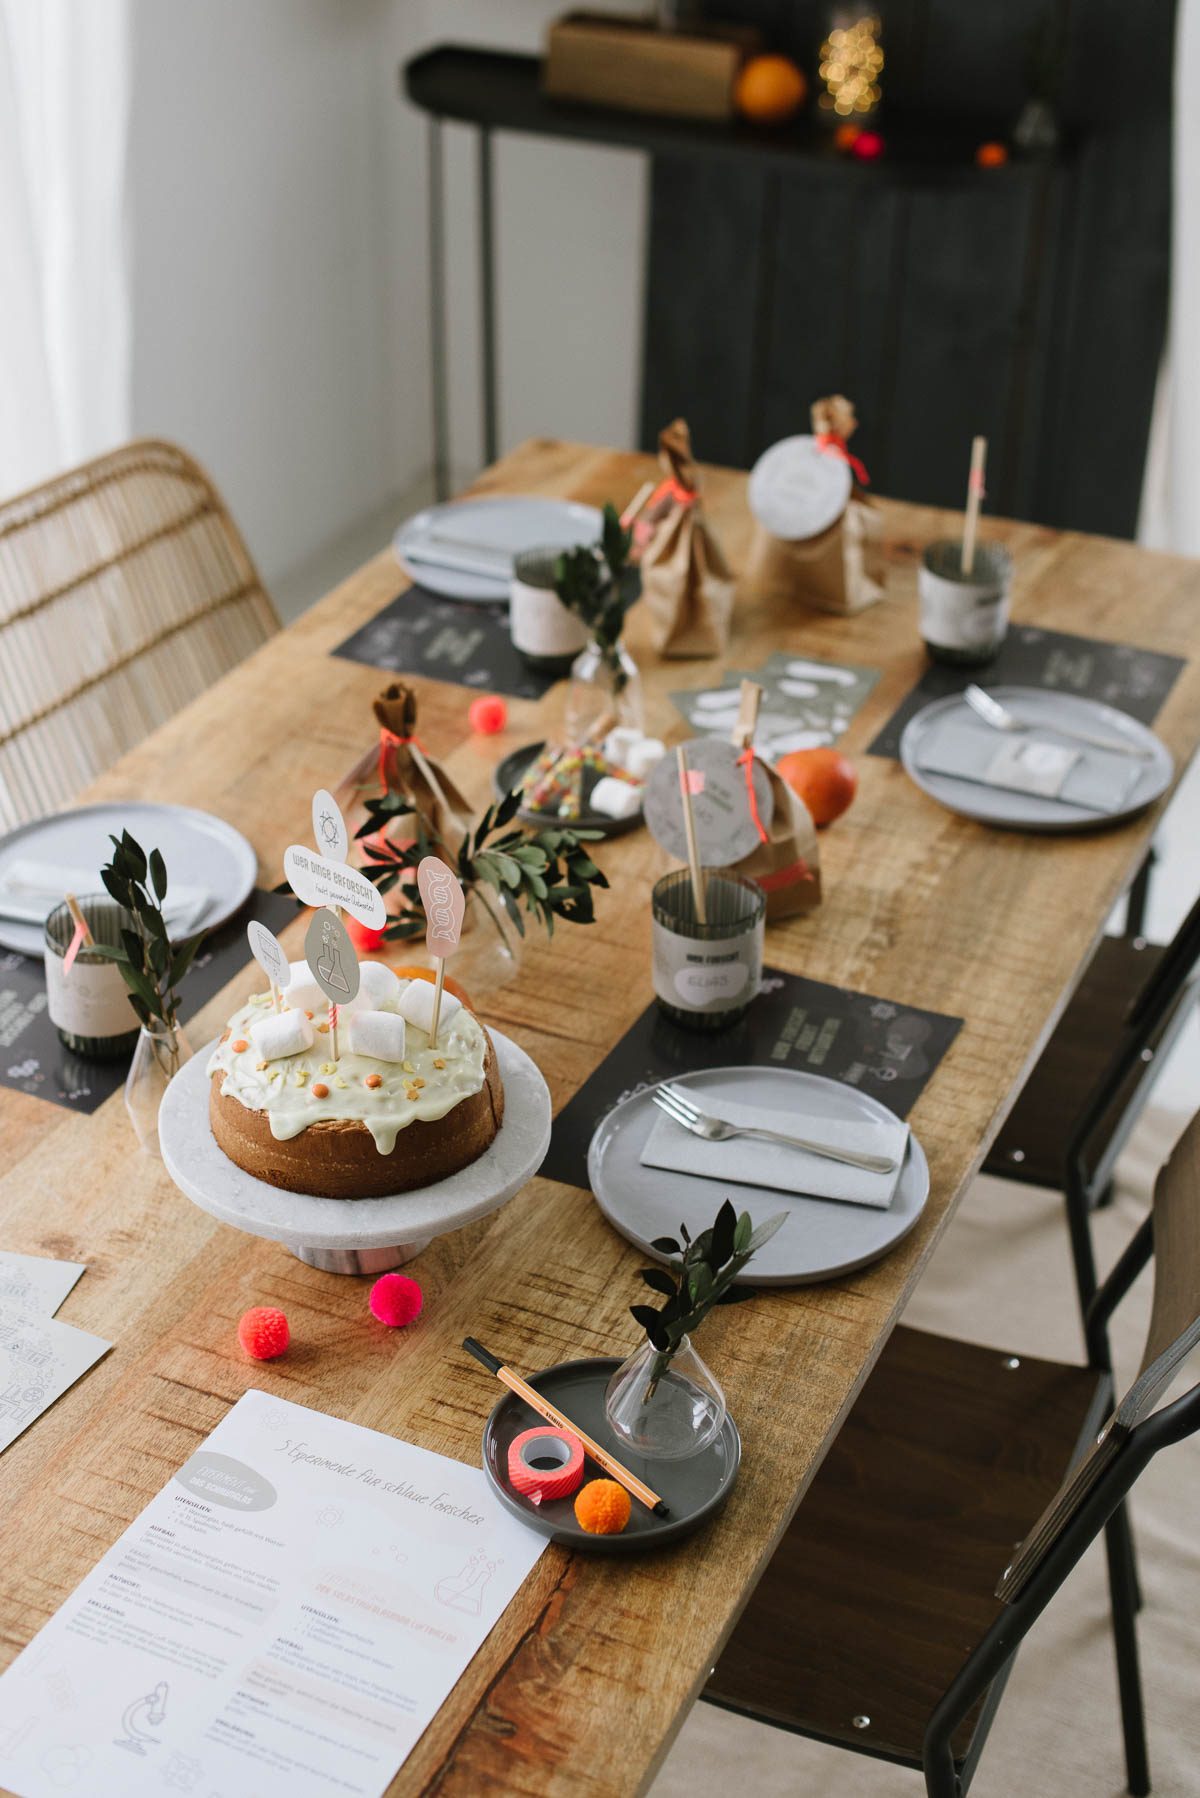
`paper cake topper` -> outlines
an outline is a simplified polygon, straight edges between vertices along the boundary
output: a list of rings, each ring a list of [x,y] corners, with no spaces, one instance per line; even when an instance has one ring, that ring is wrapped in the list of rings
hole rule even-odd
[[[369,929],[382,929],[387,921],[386,908],[377,888],[360,872],[343,862],[328,859],[303,846],[293,844],[286,850],[283,863],[285,875],[292,889],[303,904],[315,906],[336,906],[345,909],[360,923]]]
[[[426,948],[432,956],[441,959],[452,953],[458,946],[465,909],[465,897],[460,883],[448,865],[435,855],[426,855],[419,864],[417,874],[419,891],[426,915]]]
[[[291,967],[287,955],[273,933],[258,921],[252,919],[247,926],[247,934],[252,955],[273,986],[282,989],[286,988],[291,978]]]
[[[313,917],[305,936],[305,956],[310,972],[333,1006],[346,1005],[357,996],[360,982],[360,970],[356,954],[348,934],[340,919],[330,909],[320,909]]]
[[[774,803],[769,777],[758,759],[741,760],[737,749],[720,739],[703,737],[688,742],[689,786],[699,862],[704,867],[730,866],[740,861],[758,846],[773,817]],[[644,813],[647,826],[658,843],[677,861],[688,860],[686,832],[676,759],[668,755],[653,767],[644,792]],[[749,804],[751,784],[758,818]]]
[[[345,862],[349,846],[349,835],[340,810],[332,795],[324,789],[319,789],[314,796],[312,803],[312,822],[315,841],[322,856],[336,862]]]

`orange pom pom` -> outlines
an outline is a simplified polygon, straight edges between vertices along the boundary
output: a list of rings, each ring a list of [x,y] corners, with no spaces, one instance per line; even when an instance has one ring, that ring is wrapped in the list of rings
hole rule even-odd
[[[598,1534],[614,1534],[624,1531],[631,1514],[631,1499],[624,1487],[612,1480],[600,1479],[591,1481],[582,1488],[575,1501],[574,1509],[576,1520],[586,1532]]]
[[[737,78],[734,91],[734,105],[742,115],[757,122],[776,123],[786,120],[799,110],[807,95],[808,84],[804,73],[789,58],[776,54],[754,56],[744,64]]]
[[[249,1309],[243,1315],[238,1326],[238,1337],[243,1350],[252,1358],[260,1360],[275,1358],[283,1354],[289,1346],[290,1330],[286,1315],[279,1309],[263,1306]]]
[[[507,707],[503,698],[493,695],[484,695],[474,700],[470,705],[468,715],[471,728],[479,734],[495,734],[503,730],[507,723]]]
[[[372,928],[362,924],[347,912],[343,916],[343,922],[355,948],[365,955],[371,956],[385,944],[385,928]]]
[[[975,161],[981,168],[993,168],[1002,166],[1008,161],[1009,155],[1008,149],[1002,142],[990,141],[979,145],[975,153]]]
[[[852,150],[862,133],[862,128],[858,125],[848,121],[838,125],[834,134],[834,144],[839,151],[846,152]]]

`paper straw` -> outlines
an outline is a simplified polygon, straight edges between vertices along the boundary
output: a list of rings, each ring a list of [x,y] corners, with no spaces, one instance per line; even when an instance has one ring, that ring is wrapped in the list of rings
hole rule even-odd
[[[686,747],[682,744],[677,747],[677,761],[688,861],[697,923],[705,924],[707,920],[703,874],[699,859],[692,805],[689,774]]]
[[[966,510],[962,549],[962,574],[969,577],[973,570],[980,508],[984,493],[984,479],[987,449],[987,438],[978,434],[973,440],[969,475]]]
[[[431,1051],[436,1049],[445,976],[445,957],[438,958],[430,1030],[429,1047]]]

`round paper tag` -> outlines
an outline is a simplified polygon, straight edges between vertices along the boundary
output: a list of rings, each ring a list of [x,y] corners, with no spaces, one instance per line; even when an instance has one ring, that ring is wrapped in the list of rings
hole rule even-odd
[[[314,796],[312,804],[312,820],[314,837],[319,851],[324,856],[335,861],[346,861],[349,844],[348,832],[338,805],[330,793],[321,788]]]
[[[334,1005],[347,1004],[357,996],[360,982],[360,971],[356,954],[348,934],[340,919],[330,910],[322,909],[315,913],[305,937],[305,955],[308,966],[319,986]]]
[[[749,476],[748,500],[755,517],[772,536],[788,541],[806,539],[827,530],[842,515],[851,496],[852,478],[849,465],[835,450],[821,451],[812,435],[798,435],[778,441],[759,457]]]
[[[280,989],[286,988],[291,978],[291,969],[288,957],[273,933],[258,921],[252,920],[247,927],[248,940],[254,958],[272,983]]]
[[[337,906],[346,910],[368,929],[382,929],[387,921],[387,912],[378,890],[362,873],[345,863],[325,858],[301,845],[292,845],[284,852],[284,872],[290,886],[303,904],[315,906]]]
[[[732,866],[751,853],[762,840],[750,807],[746,765],[739,760],[741,752],[719,738],[693,738],[686,748],[692,787],[692,809],[699,859],[705,867]],[[644,815],[649,830],[662,847],[678,861],[687,861],[687,844],[677,760],[671,752],[654,766],[644,790]],[[764,830],[768,829],[773,815],[773,798],[767,772],[756,758],[749,767],[759,819]]]

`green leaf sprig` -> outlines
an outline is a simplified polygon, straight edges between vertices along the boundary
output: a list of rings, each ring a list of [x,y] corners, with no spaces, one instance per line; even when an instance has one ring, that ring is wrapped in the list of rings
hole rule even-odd
[[[518,789],[487,809],[464,839],[456,855],[431,832],[425,819],[416,817],[416,838],[401,850],[388,843],[383,832],[393,816],[412,813],[407,797],[391,792],[366,800],[367,820],[356,833],[368,858],[362,870],[384,895],[429,853],[440,854],[454,869],[466,891],[489,888],[519,935],[525,935],[525,916],[532,914],[551,936],[556,920],[585,924],[595,921],[593,889],[607,887],[608,881],[585,847],[602,836],[599,831],[562,827],[534,829],[519,824],[510,829],[522,800]],[[407,939],[425,932],[425,919],[417,890],[411,886],[412,909],[389,921],[384,933],[386,939]]]
[[[131,1004],[142,1025],[159,1024],[169,1032],[178,1026],[178,987],[204,939],[204,931],[173,948],[161,907],[168,890],[168,873],[161,853],[153,848],[148,855],[126,830],[119,839],[112,835],[112,859],[100,870],[103,883],[110,896],[133,918],[133,928],[122,927],[120,946],[96,944],[91,951],[118,964],[128,989]]]
[[[620,662],[619,645],[626,614],[640,594],[640,574],[629,560],[633,533],[623,527],[614,505],[605,503],[600,548],[580,546],[560,554],[555,565],[555,591],[562,604],[577,615],[591,633],[613,678],[614,691],[620,693],[628,677]]]
[[[753,1289],[732,1285],[737,1274],[786,1221],[787,1213],[778,1213],[756,1228],[748,1212],[737,1213],[728,1198],[722,1204],[712,1225],[693,1240],[685,1224],[680,1226],[680,1240],[665,1236],[652,1240],[651,1247],[670,1259],[670,1271],[657,1267],[639,1269],[644,1284],[667,1298],[660,1308],[639,1304],[630,1307],[631,1315],[643,1329],[657,1356],[649,1380],[649,1397],[685,1336],[692,1334],[714,1305],[740,1302],[753,1296]]]

